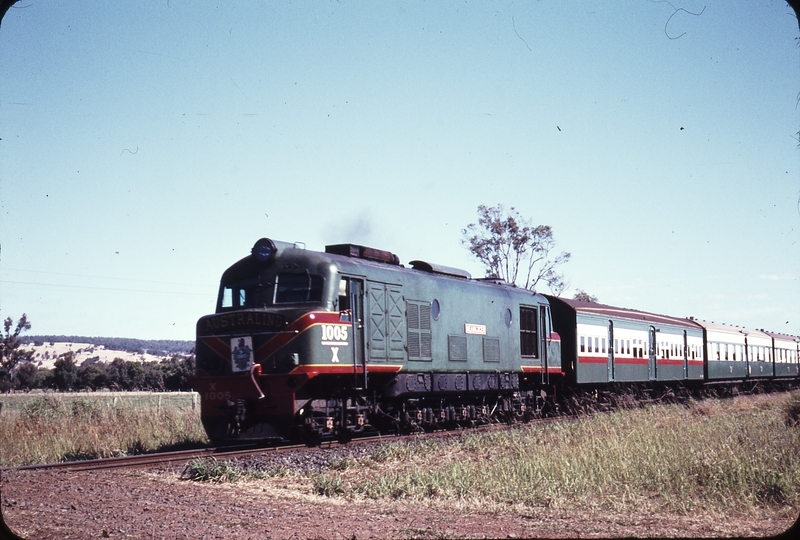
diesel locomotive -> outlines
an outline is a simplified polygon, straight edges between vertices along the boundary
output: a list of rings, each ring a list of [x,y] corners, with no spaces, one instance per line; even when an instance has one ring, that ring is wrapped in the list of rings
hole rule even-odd
[[[415,259],[404,267],[394,253],[353,244],[329,245],[320,253],[297,245],[264,238],[257,241],[248,255],[223,272],[215,312],[197,320],[196,372],[190,383],[201,396],[201,419],[210,438],[216,441],[250,440],[271,441],[303,440],[312,444],[327,439],[346,440],[363,431],[396,432],[503,421],[529,420],[551,405],[559,387],[603,388],[619,384],[688,384],[781,378],[790,382],[800,378],[797,337],[660,315],[538,294],[492,278],[474,278],[462,270]]]

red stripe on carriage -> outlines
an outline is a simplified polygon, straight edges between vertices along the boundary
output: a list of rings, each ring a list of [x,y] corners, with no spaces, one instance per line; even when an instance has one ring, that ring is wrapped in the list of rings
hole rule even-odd
[[[684,360],[682,359],[658,359],[657,362],[658,365],[684,365]]]
[[[588,357],[584,356],[582,357],[578,356],[578,363],[583,364],[608,364],[608,357]]]

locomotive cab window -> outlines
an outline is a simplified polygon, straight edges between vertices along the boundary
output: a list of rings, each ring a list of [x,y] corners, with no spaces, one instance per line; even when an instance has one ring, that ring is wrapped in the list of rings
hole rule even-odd
[[[320,302],[322,297],[324,279],[318,275],[306,274],[282,273],[277,275],[274,304]]]
[[[262,307],[268,304],[270,299],[270,292],[271,288],[269,284],[260,284],[258,278],[252,278],[224,284],[221,291],[220,298],[220,308],[225,310]]]
[[[528,357],[538,357],[538,337],[537,324],[538,320],[536,308],[520,307],[520,340],[521,356]]]

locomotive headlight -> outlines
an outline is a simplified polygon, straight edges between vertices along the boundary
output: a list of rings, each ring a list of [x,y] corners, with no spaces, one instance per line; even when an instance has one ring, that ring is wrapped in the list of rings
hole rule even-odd
[[[268,238],[260,238],[254,245],[251,251],[252,256],[258,261],[262,263],[268,263],[273,259],[277,251],[277,248],[274,242]]]

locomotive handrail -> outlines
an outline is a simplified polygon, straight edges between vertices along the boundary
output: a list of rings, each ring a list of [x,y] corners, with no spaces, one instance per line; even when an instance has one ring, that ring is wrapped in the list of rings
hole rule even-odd
[[[264,399],[265,397],[256,380],[254,373],[257,368],[260,376],[261,374],[261,364],[255,363],[251,365],[250,372],[250,376],[259,394],[259,399]]]

